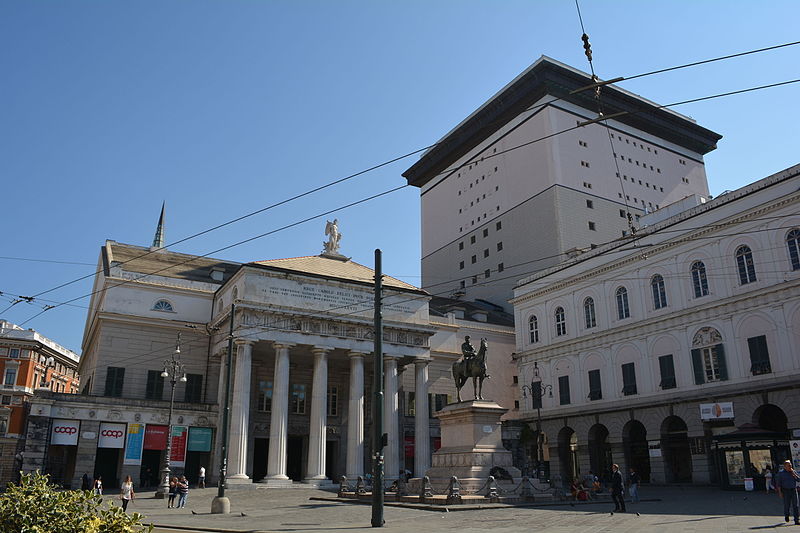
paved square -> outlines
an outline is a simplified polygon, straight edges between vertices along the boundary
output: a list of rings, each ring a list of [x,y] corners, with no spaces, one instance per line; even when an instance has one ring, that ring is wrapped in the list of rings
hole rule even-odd
[[[509,507],[461,511],[442,512],[386,506],[384,531],[423,531],[427,533],[458,531],[469,533],[490,530],[494,532],[539,531],[559,533],[600,531],[627,532],[655,531],[659,533],[736,532],[781,529],[800,531],[800,526],[783,523],[781,502],[775,494],[728,492],[710,487],[643,487],[642,498],[659,500],[628,504],[628,513],[611,515],[612,503],[597,503],[535,507]],[[331,532],[370,529],[371,509],[369,505],[314,500],[310,498],[330,498],[336,496],[329,492],[313,490],[228,490],[232,505],[231,515],[210,515],[210,502],[216,494],[216,488],[191,490],[186,509],[167,509],[165,500],[154,500],[149,493],[135,501],[130,509],[147,515],[147,521],[156,524],[158,532],[198,531],[275,532]]]

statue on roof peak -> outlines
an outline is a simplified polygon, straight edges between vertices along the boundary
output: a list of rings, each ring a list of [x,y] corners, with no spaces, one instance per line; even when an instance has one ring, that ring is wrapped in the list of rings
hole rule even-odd
[[[328,241],[323,243],[323,255],[341,255],[339,252],[339,245],[342,235],[339,231],[338,226],[338,219],[334,219],[334,222],[327,221],[325,229],[325,235],[328,236]]]

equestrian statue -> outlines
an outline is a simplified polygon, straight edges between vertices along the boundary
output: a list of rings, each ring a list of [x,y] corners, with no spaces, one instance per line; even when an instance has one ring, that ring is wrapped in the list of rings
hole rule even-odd
[[[452,368],[453,376],[457,390],[457,401],[462,402],[460,393],[461,389],[471,376],[473,382],[474,396],[476,400],[483,400],[482,393],[482,386],[484,379],[490,378],[487,369],[486,360],[488,343],[486,339],[482,338],[480,342],[480,346],[477,352],[470,342],[470,337],[466,336],[464,342],[461,347],[462,351],[463,359],[453,363]]]

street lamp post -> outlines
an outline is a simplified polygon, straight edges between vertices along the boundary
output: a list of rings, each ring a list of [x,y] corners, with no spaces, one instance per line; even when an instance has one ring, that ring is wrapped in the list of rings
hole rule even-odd
[[[527,398],[526,389],[531,396],[533,404],[536,406],[537,412],[537,477],[541,478],[543,474],[542,470],[543,456],[543,443],[541,421],[541,411],[542,399],[546,393],[551,399],[553,388],[551,384],[543,384],[538,367],[538,362],[534,362],[533,380],[530,385],[522,385],[523,398]]]
[[[170,404],[169,409],[167,429],[167,446],[165,455],[160,472],[160,483],[155,494],[155,498],[160,499],[164,499],[169,492],[170,462],[172,433],[171,435],[171,424],[174,404],[175,387],[178,381],[185,383],[187,380],[184,366],[180,359],[180,334],[179,332],[175,350],[170,359],[164,361],[164,369],[161,374],[161,378],[168,378],[171,386]]]

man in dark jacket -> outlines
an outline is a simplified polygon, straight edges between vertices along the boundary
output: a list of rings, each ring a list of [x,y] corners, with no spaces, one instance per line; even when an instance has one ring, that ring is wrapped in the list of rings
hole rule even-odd
[[[615,507],[614,511],[619,512],[626,512],[625,501],[624,502],[623,492],[624,482],[622,474],[619,470],[619,466],[616,464],[612,464],[612,472],[611,491],[612,499],[615,503]]]
[[[794,516],[794,523],[800,526],[800,516],[798,512],[798,501],[797,482],[800,481],[800,477],[793,469],[791,460],[784,461],[783,469],[774,476],[774,482],[778,496],[783,499],[785,521],[789,523],[790,506]]]

